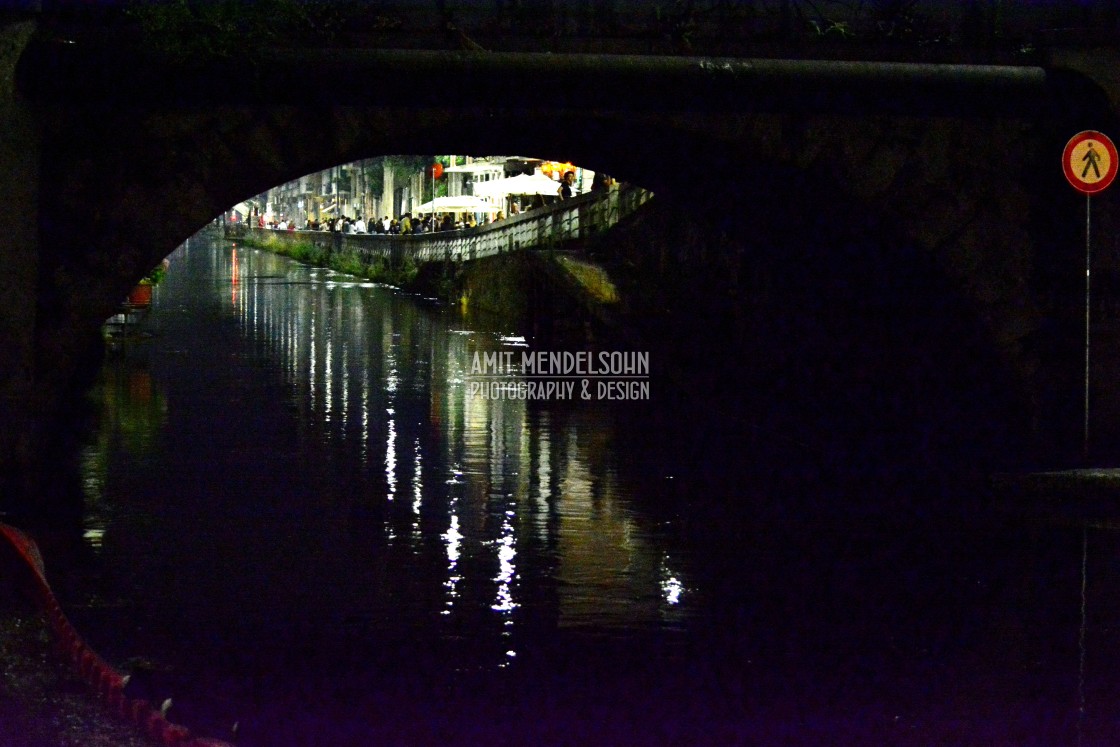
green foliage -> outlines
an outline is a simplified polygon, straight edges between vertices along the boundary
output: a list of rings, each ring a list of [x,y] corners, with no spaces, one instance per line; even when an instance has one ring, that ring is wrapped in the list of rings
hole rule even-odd
[[[317,266],[326,266],[329,258],[329,252],[310,242],[301,242],[286,247],[288,251],[284,252],[281,248],[280,253],[285,253],[293,259],[302,263]]]
[[[561,255],[554,259],[578,284],[591,298],[600,303],[616,303],[619,299],[618,291],[608,274],[602,267]]]
[[[401,287],[408,288],[412,286],[418,276],[418,267],[411,258],[406,258],[399,267],[394,267],[385,257],[375,256],[364,266],[354,260],[347,261],[343,259],[334,264],[335,269],[374,281]]]
[[[150,285],[154,286],[159,284],[164,278],[166,274],[166,266],[162,263],[156,266],[150,273],[140,280],[139,285]]]
[[[320,247],[309,241],[288,242],[276,237],[274,233],[267,233],[263,236],[251,235],[238,239],[241,244],[262,249],[291,258],[302,263],[317,266],[325,266],[330,256],[329,250]]]
[[[334,263],[334,268],[341,272],[359,277],[368,277],[367,273],[369,268],[368,266],[363,264],[359,257],[352,255],[347,255],[337,259]]]
[[[369,279],[380,282],[387,282],[389,273],[389,263],[382,257],[374,256],[364,268],[361,274]]]
[[[366,261],[359,255],[348,251],[332,252],[309,241],[289,241],[273,232],[261,232],[238,240],[240,244],[258,248],[288,257],[298,262],[312,266],[325,267],[344,273],[382,283],[409,288],[416,282],[421,269],[412,258],[405,258],[398,267],[383,257],[377,255]]]
[[[415,281],[419,271],[419,267],[411,257],[406,257],[395,273],[396,277],[396,281],[394,284],[404,287],[408,287]]]
[[[184,62],[207,56],[229,56],[234,53],[274,46],[290,46],[293,41],[328,45],[347,22],[348,5],[318,0],[258,0],[252,4],[233,0],[165,0],[161,2],[146,0],[130,0],[125,13],[139,29],[143,40],[154,48]]]

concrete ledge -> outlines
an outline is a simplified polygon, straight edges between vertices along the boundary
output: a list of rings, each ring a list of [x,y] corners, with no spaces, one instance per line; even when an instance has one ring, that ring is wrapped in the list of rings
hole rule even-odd
[[[884,111],[914,113],[976,111],[1027,112],[1045,92],[1047,76],[1043,67],[1019,66],[627,55],[348,49],[258,49],[238,58],[209,58],[184,63],[151,51],[46,42],[37,45],[21,66],[21,85],[36,100],[78,104],[267,104],[400,105],[399,90],[409,90],[411,105],[569,109],[593,107],[622,111]]]

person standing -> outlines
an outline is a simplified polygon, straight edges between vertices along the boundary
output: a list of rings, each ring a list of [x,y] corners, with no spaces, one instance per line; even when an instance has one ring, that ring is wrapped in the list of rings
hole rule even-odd
[[[563,176],[558,190],[558,194],[561,199],[570,199],[573,195],[573,187],[575,179],[575,173],[572,171],[568,171]]]

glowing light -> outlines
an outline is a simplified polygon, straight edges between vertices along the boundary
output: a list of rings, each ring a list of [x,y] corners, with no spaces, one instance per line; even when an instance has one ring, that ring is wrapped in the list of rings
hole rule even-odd
[[[680,603],[682,597],[687,590],[686,585],[679,579],[679,574],[670,569],[668,556],[664,556],[661,565],[661,572],[660,589],[664,600],[669,606],[674,606]]]
[[[443,585],[448,591],[445,607],[441,614],[448,615],[458,596],[457,586],[462,577],[457,570],[457,564],[460,557],[460,547],[463,536],[459,530],[459,519],[457,514],[451,513],[451,522],[448,530],[441,536],[446,544],[446,553],[448,560],[448,578]]]
[[[361,454],[363,466],[365,465],[368,455],[369,427],[370,378],[368,371],[369,367],[367,362],[365,374],[362,378],[361,411]]]
[[[98,551],[102,550],[103,538],[105,531],[103,527],[87,527],[83,533],[83,538],[93,550]]]
[[[421,478],[422,460],[420,441],[417,436],[414,443],[415,459],[414,463],[413,486],[413,491],[414,499],[412,508],[414,516],[413,529],[415,534],[419,535],[420,525],[419,519],[422,501],[422,482]]]
[[[342,346],[341,379],[341,398],[340,407],[341,427],[344,434],[347,424],[350,404],[349,397],[350,384],[349,369],[349,347],[344,338],[341,345]]]
[[[237,293],[239,282],[239,269],[238,258],[236,248],[234,248],[232,252],[231,291],[231,302],[235,307],[237,303]]]
[[[463,477],[464,473],[460,465],[456,464],[451,469],[451,477],[445,481],[445,484],[450,485],[458,485],[465,484]]]
[[[447,545],[446,552],[449,563],[449,570],[454,570],[460,557],[460,547],[463,536],[459,530],[459,520],[458,515],[452,514],[449,528],[442,536]]]
[[[393,408],[387,408],[386,412],[389,414],[388,427],[388,433],[385,462],[388,487],[388,500],[393,500],[396,492],[396,465],[397,461],[396,452],[396,432],[394,415],[395,413]]]
[[[685,588],[681,582],[675,577],[671,576],[662,580],[661,585],[662,594],[667,604],[672,605],[678,604]]]
[[[499,583],[495,601],[491,608],[496,611],[507,615],[520,605],[514,601],[511,588],[516,574],[516,567],[514,561],[516,557],[515,539],[512,525],[507,516],[502,525],[502,535],[498,542],[499,573],[494,579]]]
[[[333,346],[334,348],[333,336],[329,327],[326,331],[325,349],[324,392],[324,420],[329,423],[331,421],[333,398]]]
[[[308,376],[309,384],[309,392],[312,409],[314,407],[316,396],[316,382],[315,378],[316,364],[316,328],[315,307],[312,303],[310,312],[309,331],[309,372]]]

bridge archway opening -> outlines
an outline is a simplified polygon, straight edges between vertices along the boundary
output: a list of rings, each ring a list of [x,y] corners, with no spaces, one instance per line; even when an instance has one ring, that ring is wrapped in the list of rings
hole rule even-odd
[[[392,222],[397,233],[400,221],[407,215],[411,224],[423,217],[453,215],[462,220],[470,217],[475,224],[488,224],[539,207],[554,206],[564,199],[598,191],[605,193],[616,180],[605,172],[566,160],[543,157],[447,155],[390,155],[359,159],[303,175],[240,201],[223,212],[227,223],[250,223],[258,227],[294,224],[296,230],[328,228],[335,219],[357,224],[359,233],[386,233],[389,229],[380,221]]]
[[[635,308],[651,310],[643,322],[655,336],[668,308],[680,348],[664,351],[707,390],[735,397],[762,412],[786,438],[828,429],[836,442],[857,422],[865,433],[883,433],[885,418],[908,431],[907,440],[881,436],[882,442],[905,443],[911,458],[924,459],[921,438],[931,438],[948,448],[959,428],[922,393],[936,389],[953,406],[940,408],[945,413],[962,412],[984,392],[1018,396],[1020,385],[1007,386],[1007,362],[991,352],[996,346],[982,312],[941,265],[913,241],[885,242],[882,237],[906,236],[889,194],[861,197],[852,164],[834,153],[812,161],[799,158],[825,142],[842,143],[842,128],[770,117],[733,121],[713,137],[704,124],[595,114],[570,116],[549,112],[434,111],[334,110],[326,121],[321,111],[296,109],[249,113],[237,109],[209,114],[182,132],[194,138],[210,124],[221,129],[196,148],[212,156],[167,167],[179,177],[159,187],[156,203],[175,206],[158,225],[135,226],[133,204],[115,205],[125,237],[122,264],[132,263],[131,276],[105,296],[115,300],[134,280],[215,215],[278,184],[324,168],[379,153],[433,153],[439,148],[465,153],[526,153],[603,170],[622,181],[642,185],[658,195],[648,216],[619,236],[619,250],[640,261]],[[709,355],[721,356],[720,374],[694,372],[689,363]],[[1017,424],[1001,403],[1004,420],[984,415],[985,427],[1012,429]],[[121,156],[120,181],[126,182],[140,155]],[[894,301],[913,301],[905,320],[891,317]],[[902,126],[897,138],[922,139]],[[725,339],[711,337],[721,325],[729,328]],[[938,419],[939,425],[920,425],[922,415]],[[738,360],[750,359],[745,378]],[[177,132],[160,134],[174,143]]]
[[[704,415],[713,421],[712,438],[686,447],[696,465],[716,455],[723,461],[736,461],[745,423],[793,450],[797,457],[840,470],[878,470],[893,461],[895,474],[1003,458],[994,452],[1026,434],[1017,382],[995,349],[988,328],[946,272],[893,221],[885,204],[860,200],[836,173],[809,173],[765,157],[709,146],[710,153],[679,169],[667,169],[664,161],[629,166],[653,175],[663,187],[647,212],[596,249],[599,259],[639,268],[629,280],[629,298],[647,339],[671,339],[674,344],[656,351],[653,357],[709,396]],[[735,412],[735,420],[722,420],[721,412]]]

